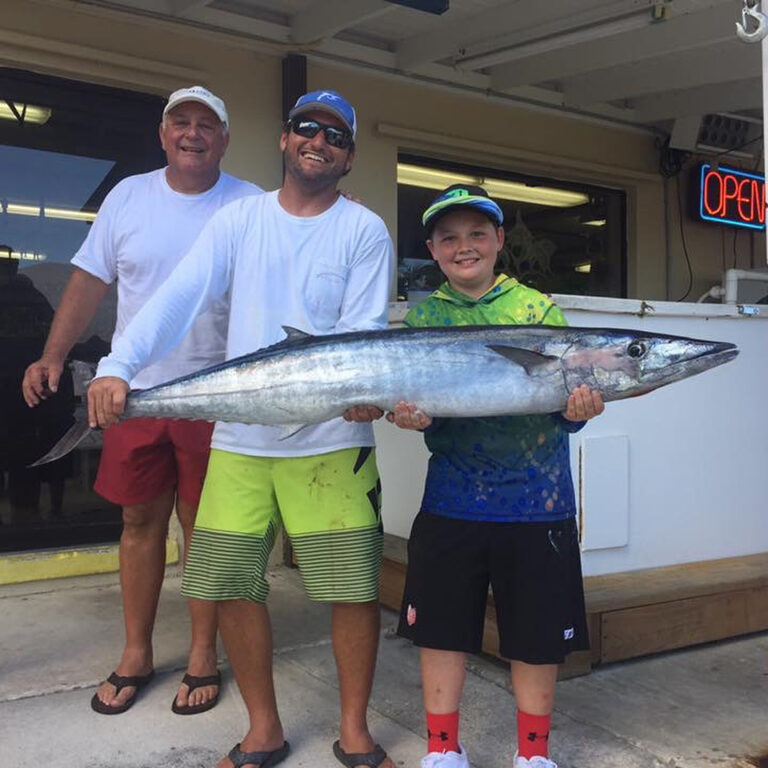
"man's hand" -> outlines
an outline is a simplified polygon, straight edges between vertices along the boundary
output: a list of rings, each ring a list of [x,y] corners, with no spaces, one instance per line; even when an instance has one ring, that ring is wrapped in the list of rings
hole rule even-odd
[[[362,423],[371,422],[381,418],[384,412],[376,406],[368,405],[352,406],[343,414],[343,418],[347,421],[352,422],[358,422]]]
[[[88,389],[88,420],[91,428],[105,428],[117,423],[125,407],[126,396],[130,390],[129,383],[120,378],[107,376],[94,379]]]
[[[586,421],[602,413],[605,408],[601,393],[595,390],[591,390],[587,385],[582,385],[573,390],[568,399],[566,409],[563,413],[564,418],[570,421]]]
[[[23,395],[28,407],[34,407],[51,395],[57,392],[59,382],[64,366],[64,360],[47,359],[43,357],[27,367],[22,384]]]
[[[351,201],[359,204],[364,205],[362,199],[349,192],[345,190],[339,190],[340,195],[345,198]]]
[[[432,422],[432,418],[420,410],[412,403],[408,403],[401,401],[395,405],[394,411],[387,413],[386,417],[389,422],[395,424],[399,427],[404,429],[421,430],[427,428]]]

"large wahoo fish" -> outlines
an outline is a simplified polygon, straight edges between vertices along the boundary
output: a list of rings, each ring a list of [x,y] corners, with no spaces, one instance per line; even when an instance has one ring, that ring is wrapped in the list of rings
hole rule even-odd
[[[390,411],[400,400],[414,403],[430,416],[457,417],[546,413],[564,410],[570,392],[581,383],[601,392],[605,402],[635,396],[701,372],[733,359],[739,353],[734,344],[628,330],[542,326],[486,326],[410,328],[313,336],[285,326],[287,338],[278,344],[154,387],[129,393],[123,419],[154,417],[249,423],[282,426],[287,437],[307,425],[338,417],[352,405],[371,404]],[[55,460],[74,448],[90,429],[81,418],[38,464]]]

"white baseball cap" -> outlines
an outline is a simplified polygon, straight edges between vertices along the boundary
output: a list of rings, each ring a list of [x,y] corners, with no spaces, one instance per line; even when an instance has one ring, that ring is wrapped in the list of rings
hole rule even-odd
[[[171,110],[180,104],[187,102],[198,102],[210,108],[217,116],[227,129],[228,127],[228,114],[224,101],[200,85],[180,89],[175,91],[171,94],[163,111],[163,118]]]

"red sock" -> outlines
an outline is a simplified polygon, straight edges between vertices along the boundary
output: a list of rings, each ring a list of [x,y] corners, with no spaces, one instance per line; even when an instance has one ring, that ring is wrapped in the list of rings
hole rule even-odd
[[[459,717],[459,710],[449,714],[436,714],[426,713],[428,740],[428,752],[444,752],[448,751],[459,752],[458,739]]]
[[[538,716],[526,713],[518,709],[517,716],[518,752],[519,756],[529,759],[534,756],[548,757],[548,742],[550,727],[551,715]]]

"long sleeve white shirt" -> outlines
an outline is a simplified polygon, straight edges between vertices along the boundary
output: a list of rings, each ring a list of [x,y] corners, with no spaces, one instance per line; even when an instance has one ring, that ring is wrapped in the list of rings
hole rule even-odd
[[[318,335],[385,327],[394,250],[384,222],[365,207],[341,197],[319,216],[299,217],[287,213],[279,203],[277,191],[232,202],[214,215],[182,262],[127,327],[114,345],[112,353],[101,361],[96,376],[117,376],[129,382],[137,370],[169,353],[189,329],[195,318],[214,302],[228,295],[230,304],[227,358],[239,357],[284,339],[283,325]],[[217,422],[212,442],[213,448],[252,455],[293,456],[318,454],[349,447],[374,445],[372,425],[349,423],[339,418],[303,429],[294,436],[282,440],[280,428]]]

